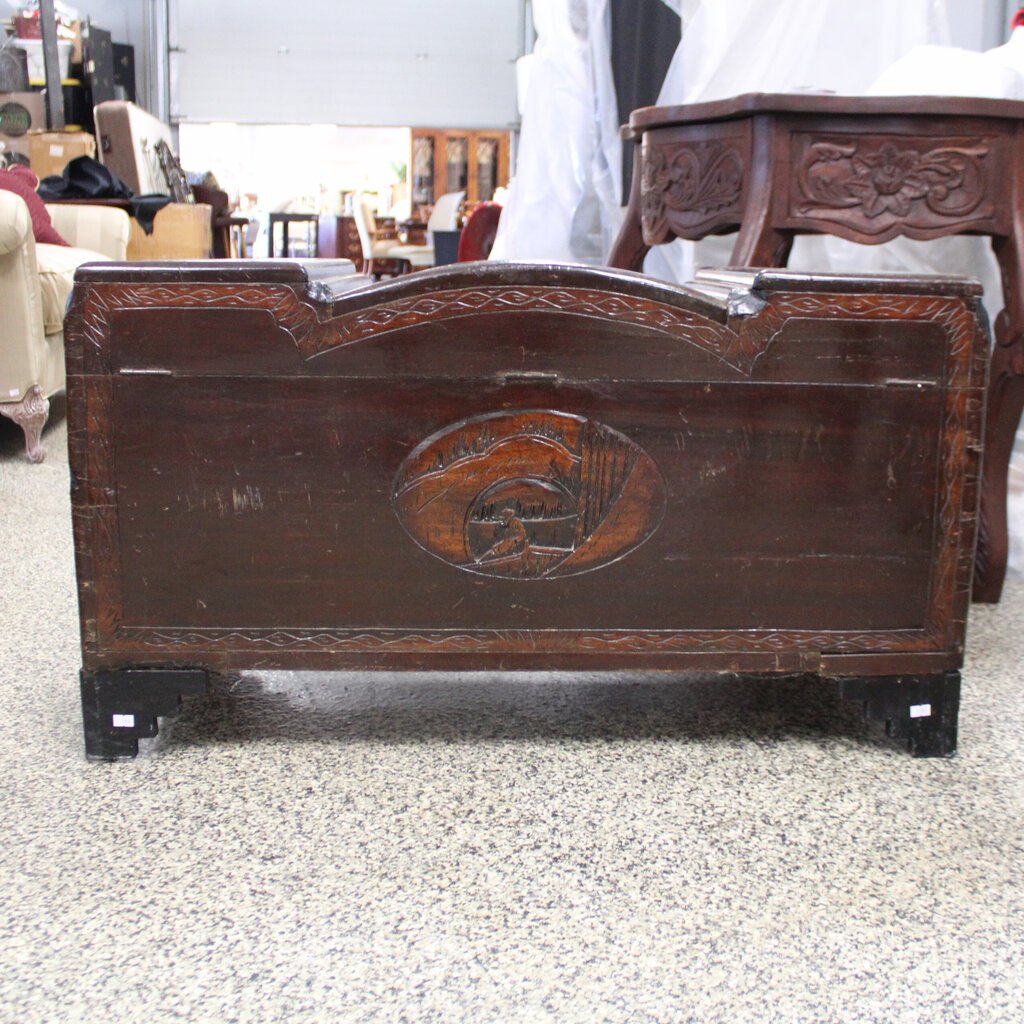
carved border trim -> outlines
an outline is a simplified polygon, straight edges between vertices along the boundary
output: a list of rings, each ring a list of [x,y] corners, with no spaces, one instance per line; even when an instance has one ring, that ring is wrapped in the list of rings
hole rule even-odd
[[[368,338],[425,323],[475,316],[519,311],[564,313],[607,321],[637,324],[685,340],[742,372],[747,372],[762,349],[743,344],[727,325],[710,320],[697,312],[653,300],[600,290],[549,286],[486,286],[438,291],[409,298],[386,301],[319,321],[315,307],[304,300],[289,286],[238,286],[230,284],[212,285],[95,285],[87,291],[81,319],[87,340],[101,352],[109,335],[109,312],[119,309],[165,307],[250,308],[265,309],[291,334],[303,358],[309,359]]]
[[[919,651],[931,648],[935,641],[929,632],[914,630],[869,633],[861,631],[826,633],[815,631],[666,631],[604,630],[591,633],[577,630],[479,630],[461,631],[425,630],[239,629],[121,627],[115,632],[119,647],[132,650],[143,648],[168,652],[258,650],[343,652],[348,651],[386,651],[408,653],[436,650],[455,653],[575,653],[565,645],[569,639],[578,652],[606,650],[633,653],[705,651],[776,653],[797,649],[827,653]]]
[[[372,336],[425,323],[474,316],[515,312],[550,312],[577,315],[599,320],[638,324],[675,337],[683,337],[692,344],[721,358],[738,369],[745,368],[734,361],[733,333],[724,325],[710,320],[698,313],[655,301],[601,290],[531,285],[513,286],[482,286],[465,289],[440,291],[380,304],[350,313],[343,313],[320,324],[297,341],[303,356],[309,358]]]
[[[102,350],[109,337],[109,313],[115,310],[162,307],[181,308],[200,307],[265,309],[296,339],[305,336],[318,321],[314,306],[301,300],[294,289],[285,285],[249,285],[240,283],[226,285],[162,284],[102,284],[90,286],[86,292],[81,315],[83,331],[88,342],[98,350]]]

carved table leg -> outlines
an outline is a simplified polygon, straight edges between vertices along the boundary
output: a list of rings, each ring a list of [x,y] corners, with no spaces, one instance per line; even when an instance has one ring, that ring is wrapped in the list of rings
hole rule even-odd
[[[755,135],[753,153],[744,209],[739,233],[730,258],[730,265],[734,267],[785,267],[793,244],[794,232],[778,230],[772,225],[771,214],[774,180],[774,156],[771,133],[761,130]]]
[[[973,594],[975,601],[997,602],[1000,597],[1008,557],[1007,478],[1015,435],[1024,407],[1024,252],[1016,236],[993,239],[993,249],[999,261],[1002,273],[1005,307],[995,322],[995,345],[992,356],[986,415],[985,449],[982,475],[981,508]],[[1017,230],[1024,232],[1023,224]]]
[[[625,218],[608,257],[608,267],[637,271],[642,271],[644,260],[651,247],[644,242],[642,231],[642,169],[641,146],[637,141],[635,149],[633,174],[628,205]]]
[[[982,476],[982,498],[974,581],[974,600],[993,603],[999,600],[1006,570],[1008,554],[1007,490],[1009,466],[1017,427],[1024,409],[1024,350],[1020,339],[1011,348],[997,344],[992,357],[986,417],[985,449]]]
[[[171,717],[178,713],[183,696],[205,693],[208,688],[208,673],[204,670],[162,670],[125,669],[113,671],[81,672],[82,713],[87,757],[91,760],[115,760],[135,757],[138,752],[138,739],[157,736],[159,717]]]
[[[40,442],[42,431],[48,418],[50,404],[48,399],[44,397],[38,385],[33,385],[19,403],[0,403],[0,413],[20,426],[24,433],[26,444],[26,455],[30,462],[39,463],[45,458],[46,451]]]
[[[745,221],[730,258],[730,265],[734,267],[749,267],[768,268],[785,267],[793,244],[793,233],[776,230],[766,222],[762,223],[758,231],[753,224],[749,230]]]
[[[793,233],[776,230],[767,223],[762,223],[759,230],[755,230],[753,224],[748,231],[746,221],[730,257],[730,265],[734,267],[749,267],[768,268],[785,267],[793,244]]]
[[[931,675],[838,679],[840,697],[863,701],[865,718],[884,722],[887,735],[905,741],[913,755],[919,757],[949,757],[956,752],[960,686],[960,673],[955,671]]]

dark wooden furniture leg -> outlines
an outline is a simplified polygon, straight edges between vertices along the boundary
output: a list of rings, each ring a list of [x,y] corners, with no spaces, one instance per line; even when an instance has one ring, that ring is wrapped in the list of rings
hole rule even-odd
[[[644,242],[641,221],[642,183],[642,159],[640,143],[635,143],[634,168],[629,199],[625,218],[609,255],[608,265],[615,268],[637,271],[642,271],[645,258],[651,247]]]
[[[1016,432],[1024,407],[1024,250],[1020,241],[1024,238],[1024,215],[1018,210],[1015,219],[1014,232],[1011,236],[993,239],[993,248],[1001,266],[1005,305],[994,326],[995,344],[992,355],[986,415],[985,454],[982,481],[981,515],[973,592],[974,600],[993,603],[999,600],[1006,570],[1008,555],[1007,489],[1009,465]]]
[[[769,268],[786,266],[793,243],[793,233],[777,230],[771,225],[766,208],[759,208],[749,221],[744,222],[730,258],[730,265],[734,267],[762,267]]]
[[[177,715],[183,696],[206,693],[208,686],[208,673],[204,670],[123,669],[114,671],[81,671],[80,678],[86,753],[89,760],[115,760],[135,757],[138,753],[138,739],[155,737],[158,731],[158,717],[171,717]]]
[[[1024,409],[1024,348],[1019,336],[1016,342],[1007,346],[997,344],[992,357],[986,426],[985,458],[982,481],[981,517],[973,596],[975,601],[995,603],[1000,599],[1008,557],[1007,485],[1010,460],[1017,427]]]
[[[0,414],[16,423],[24,432],[26,444],[26,456],[30,462],[39,463],[45,458],[46,450],[41,443],[41,434],[48,418],[50,402],[42,393],[38,385],[32,385],[20,402],[0,404]]]
[[[784,267],[788,261],[794,235],[793,231],[782,231],[774,227],[772,221],[772,206],[775,170],[771,133],[763,131],[755,134],[747,191],[746,205],[738,236],[730,258],[733,267]]]
[[[954,755],[957,745],[957,729],[960,693],[960,671],[949,671],[932,675],[839,679],[839,693],[842,698],[863,701],[865,719],[884,722],[887,736],[904,741],[914,757],[948,757]]]

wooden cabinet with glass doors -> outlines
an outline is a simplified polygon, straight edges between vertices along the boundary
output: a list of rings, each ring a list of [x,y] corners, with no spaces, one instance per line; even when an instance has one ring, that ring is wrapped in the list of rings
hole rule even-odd
[[[490,200],[496,187],[508,185],[509,171],[509,135],[507,131],[495,130],[412,129],[411,154],[409,163],[410,195],[414,214],[432,206],[440,196],[450,192],[467,191],[466,202],[470,204]]]

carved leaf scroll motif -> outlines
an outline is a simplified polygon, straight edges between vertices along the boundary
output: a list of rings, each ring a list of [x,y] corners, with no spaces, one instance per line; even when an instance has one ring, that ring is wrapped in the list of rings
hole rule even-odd
[[[990,153],[989,147],[980,142],[972,145],[926,147],[927,141],[922,139],[917,146],[889,141],[856,142],[814,141],[807,145],[799,165],[796,185],[800,197],[795,206],[796,215],[838,220],[870,235],[890,230],[897,223],[926,228],[990,215],[989,204],[979,210],[987,196],[987,181],[983,161]]]
[[[641,190],[643,237],[648,244],[659,244],[674,236],[699,238],[714,222],[728,223],[739,218],[744,181],[744,157],[739,145],[720,142],[693,143],[673,147],[645,142]]]
[[[664,483],[654,463],[638,445],[613,429],[590,419],[553,411],[524,411],[480,416],[456,423],[427,439],[408,456],[395,479],[393,503],[397,516],[411,537],[428,552],[470,573],[516,579],[535,579],[578,574],[612,563],[645,541],[660,523],[665,503]]]

